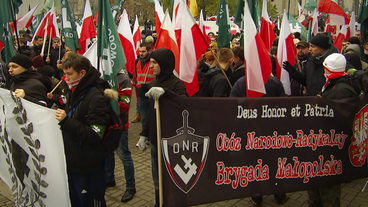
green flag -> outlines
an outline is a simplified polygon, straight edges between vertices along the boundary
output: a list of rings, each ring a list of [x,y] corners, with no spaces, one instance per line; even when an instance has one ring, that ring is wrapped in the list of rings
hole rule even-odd
[[[109,82],[110,86],[114,89],[118,91],[117,74],[126,64],[126,60],[125,55],[117,31],[108,0],[99,0],[99,5],[98,9],[99,13],[98,18],[98,30],[97,34],[98,38],[97,47],[97,54],[98,58],[102,61],[103,78]],[[118,101],[113,101],[115,102],[111,102],[113,108],[118,115],[119,113]]]
[[[234,23],[238,25],[243,31],[244,27],[243,23],[244,9],[244,0],[239,0],[237,6],[236,15],[235,13]]]
[[[315,0],[308,0],[306,4],[305,3],[304,8],[308,11],[313,11],[317,6],[317,5]]]
[[[259,19],[259,15],[257,11],[257,0],[249,0],[248,3],[249,3],[249,7],[250,13],[252,17],[254,22],[257,29],[258,30],[259,30],[259,26],[260,24]]]
[[[230,48],[230,28],[228,6],[227,0],[220,0],[220,3],[218,8],[216,24],[217,24],[219,28],[218,31],[218,39],[217,44],[219,48],[225,47]]]
[[[116,0],[112,7],[111,6],[112,14],[113,18],[116,19],[117,12],[118,13],[121,9],[122,5],[124,4],[125,0]]]
[[[32,32],[32,35],[38,27],[40,23],[44,16],[44,12],[43,14],[42,12],[38,14],[33,17],[32,22],[30,27]]]
[[[47,11],[51,9],[53,2],[54,4],[54,6],[58,6],[61,5],[61,0],[46,0],[43,7],[44,10]]]
[[[12,5],[14,14],[18,14],[19,10],[19,6],[23,3],[22,0],[11,0]]]
[[[364,48],[363,48],[366,36],[366,33],[368,25],[368,1],[366,0],[362,0],[361,3],[359,10],[358,17],[358,21],[361,25],[361,36],[362,40],[361,43],[362,47],[361,51],[362,53],[364,52]]]
[[[301,33],[301,38],[303,41],[307,41],[308,36],[308,32],[304,26],[297,20],[291,15],[289,13],[289,24],[292,24],[292,27],[296,30]]]
[[[1,41],[0,45],[3,45],[4,49],[4,53],[5,57],[4,58],[7,63],[14,54],[15,54],[13,38],[10,26],[10,21],[11,23],[14,19],[13,20],[12,8],[13,2],[7,1],[2,1],[2,3],[0,7],[0,41]]]
[[[71,10],[67,0],[62,0],[61,3],[62,24],[62,33],[64,36],[66,45],[74,52],[80,49],[78,36],[76,31],[76,27],[73,16],[73,12]]]

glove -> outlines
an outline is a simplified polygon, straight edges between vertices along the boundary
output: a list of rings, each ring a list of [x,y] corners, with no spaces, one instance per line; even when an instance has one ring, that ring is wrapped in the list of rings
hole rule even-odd
[[[147,97],[152,98],[156,100],[158,100],[165,92],[165,90],[163,88],[159,87],[153,87],[144,95]]]
[[[293,74],[296,70],[288,61],[284,61],[283,64],[283,69],[284,69],[290,73],[288,74]]]
[[[136,147],[140,149],[142,151],[146,150],[147,148],[147,142],[148,138],[144,136],[140,136],[140,137],[136,145]]]

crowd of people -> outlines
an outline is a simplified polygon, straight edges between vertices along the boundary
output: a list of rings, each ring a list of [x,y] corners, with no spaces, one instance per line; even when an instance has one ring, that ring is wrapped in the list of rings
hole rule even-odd
[[[106,206],[104,196],[106,188],[116,186],[114,172],[115,162],[113,152],[105,153],[100,143],[109,122],[107,110],[111,95],[97,87],[101,79],[101,75],[84,56],[71,52],[61,38],[46,39],[45,42],[52,41],[52,47],[43,49],[44,41],[43,36],[36,36],[33,47],[28,46],[29,34],[23,32],[15,43],[17,53],[6,63],[1,59],[0,66],[0,81],[1,87],[14,91],[15,96],[43,106],[56,109],[55,117],[59,122],[64,141],[70,196],[72,206]],[[119,117],[123,125],[119,145],[116,151],[125,169],[126,189],[121,198],[122,203],[130,201],[136,193],[134,165],[128,145],[128,132],[129,122],[136,123],[141,122],[142,130],[135,146],[144,151],[150,144],[152,171],[155,193],[155,204],[159,205],[158,161],[156,137],[149,136],[156,127],[149,124],[149,117],[154,114],[150,109],[151,100],[156,100],[163,96],[188,96],[184,83],[174,75],[175,59],[173,52],[167,49],[154,47],[158,34],[148,25],[143,32],[144,38],[139,47],[139,53],[135,63],[135,74],[128,74],[123,68],[118,74],[119,91],[117,91],[120,112]],[[364,51],[361,51],[361,36],[347,38],[343,43],[343,48],[340,52],[331,44],[328,35],[321,33],[315,36],[308,42],[303,41],[295,34],[295,45],[297,53],[297,63],[293,65],[286,61],[282,66],[290,75],[291,96],[318,96],[329,99],[339,99],[359,96],[367,90],[368,64],[368,42],[364,43]],[[241,34],[234,35],[231,41],[231,48],[217,48],[217,36],[213,33],[209,33],[209,47],[197,62],[199,90],[193,97],[247,97],[244,58],[244,49],[241,45]],[[309,206],[340,206],[341,186],[337,185],[308,190]],[[277,76],[277,52],[278,38],[269,52],[272,72],[265,85],[266,93],[263,97],[286,97],[284,88]],[[137,93],[136,115],[129,121],[128,116],[133,88]],[[287,202],[289,195],[285,192],[274,193],[276,202],[280,204]],[[262,195],[256,194],[250,198],[251,203],[258,207],[262,202]]]

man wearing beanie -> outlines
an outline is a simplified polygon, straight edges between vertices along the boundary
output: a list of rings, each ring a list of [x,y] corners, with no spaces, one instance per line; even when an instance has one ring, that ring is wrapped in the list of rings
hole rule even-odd
[[[310,96],[315,96],[321,91],[322,87],[326,81],[324,74],[324,68],[322,63],[329,54],[340,52],[334,46],[329,45],[329,37],[322,34],[318,34],[312,38],[309,43],[309,48],[310,56],[308,60],[305,65],[305,70],[301,72],[295,69],[289,62],[285,61],[283,64],[283,68],[288,71],[291,78],[292,78],[306,87],[306,93],[303,95]]]
[[[32,70],[32,60],[28,56],[21,54],[17,54],[10,59],[9,64],[9,74],[11,75],[11,79],[12,83],[10,87],[10,90],[15,92],[15,97],[23,98],[34,103],[44,106],[46,106],[47,94],[46,88],[41,82],[41,77],[36,71]]]
[[[360,91],[360,89],[358,81],[352,77],[352,76],[345,72],[346,64],[346,59],[342,54],[338,53],[334,53],[325,58],[323,63],[324,71],[327,80],[324,85],[320,94],[324,98],[329,99],[358,98]],[[341,190],[341,184],[339,183],[331,186],[327,186],[320,188],[307,190],[309,198],[308,202],[310,206],[340,206]]]
[[[177,96],[188,97],[185,85],[180,79],[176,77],[173,73],[175,66],[175,57],[172,51],[164,48],[159,48],[159,49],[152,51],[149,57],[150,59],[150,68],[152,68],[154,76],[156,74],[156,79],[150,83],[150,89],[145,95],[151,99],[157,100],[162,96]],[[155,191],[155,196],[156,206],[159,206],[159,192],[158,173],[158,169],[157,140],[156,136],[154,137],[150,137],[151,145],[151,153],[152,175],[154,183]],[[156,126],[150,126],[148,120],[150,120],[149,116],[155,116],[154,111],[149,111],[144,126],[140,134],[140,138],[137,144],[141,150],[146,149],[146,140],[148,139],[148,135],[152,134],[156,135],[156,133],[149,130],[156,130]],[[154,105],[152,102],[150,104]]]

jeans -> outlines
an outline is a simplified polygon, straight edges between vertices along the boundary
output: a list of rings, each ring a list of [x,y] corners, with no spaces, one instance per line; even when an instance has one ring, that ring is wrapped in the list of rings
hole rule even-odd
[[[105,174],[102,163],[100,168],[96,170],[92,170],[86,173],[68,172],[68,176],[69,192],[71,204],[72,207],[106,207],[105,199],[104,197],[106,188],[105,179]]]
[[[159,203],[159,186],[158,169],[158,161],[157,146],[153,145],[151,145],[151,156],[152,174],[154,184],[155,194],[155,201],[156,205],[154,206],[160,206]]]
[[[142,129],[143,129],[145,121],[147,117],[147,113],[149,108],[149,98],[144,96],[145,97],[142,97],[138,96],[138,106],[141,117],[141,119]]]
[[[134,169],[134,165],[129,148],[128,143],[128,132],[127,130],[123,130],[120,138],[119,145],[116,151],[123,164],[125,173],[126,185],[126,190],[131,190],[135,189],[135,180]],[[107,183],[115,181],[114,176],[115,161],[113,152],[106,156],[105,166],[106,180]]]

